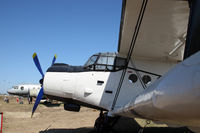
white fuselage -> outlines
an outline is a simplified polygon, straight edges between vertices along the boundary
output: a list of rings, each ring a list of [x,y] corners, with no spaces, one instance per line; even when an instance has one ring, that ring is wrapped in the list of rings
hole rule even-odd
[[[75,101],[75,104],[80,103],[80,105],[92,105],[92,107],[97,107],[101,109],[108,110],[108,115],[120,115],[134,118],[137,117],[163,122],[175,126],[186,126],[193,130],[197,131],[199,128],[200,119],[199,110],[199,90],[200,86],[199,77],[199,67],[200,51],[194,55],[180,63],[174,62],[160,61],[140,59],[131,60],[127,68],[116,70],[118,71],[103,71],[91,70],[76,72],[70,71],[72,72],[65,71],[64,66],[55,71],[47,71],[43,82],[44,92],[45,95],[54,97],[68,103]],[[93,64],[96,66],[91,66],[88,68],[98,68],[100,64]],[[121,77],[125,71],[123,80]],[[59,67],[59,65],[54,67],[54,69]]]
[[[120,80],[121,75],[123,70],[111,72],[103,71],[96,71],[74,72],[46,72],[43,85],[44,89],[44,94],[47,95],[69,99],[71,99],[82,102],[108,110],[111,110]],[[122,107],[144,90],[139,79],[134,83],[129,82],[129,76],[132,74],[138,74],[141,78],[145,75],[149,75],[152,79],[151,83],[155,81],[158,77],[150,74],[146,74],[142,72],[137,72],[133,70],[128,68],[126,71],[125,77],[118,97],[116,103],[115,108]],[[129,67],[136,67],[147,71],[156,73],[161,75],[169,70],[174,64],[165,62],[139,60],[135,60],[133,66],[133,62],[129,63]]]
[[[14,86],[6,92],[8,92],[8,93],[12,95],[24,96],[28,97],[27,96],[33,97],[37,97],[38,94],[41,87],[41,85],[39,84],[23,84],[21,85]]]

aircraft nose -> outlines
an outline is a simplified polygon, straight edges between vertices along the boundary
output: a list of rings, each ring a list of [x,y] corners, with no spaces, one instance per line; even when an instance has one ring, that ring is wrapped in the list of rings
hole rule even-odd
[[[11,89],[7,90],[8,95],[9,94],[12,94],[13,93],[13,89]]]

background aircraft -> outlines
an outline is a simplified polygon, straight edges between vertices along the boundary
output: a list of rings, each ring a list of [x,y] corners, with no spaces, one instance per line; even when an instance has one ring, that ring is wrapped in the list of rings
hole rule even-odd
[[[40,90],[41,86],[40,84],[20,84],[22,85],[17,85],[12,87],[12,88],[7,91],[8,94],[13,95],[21,96],[26,97],[37,97],[38,94]]]
[[[72,66],[61,63],[52,65],[44,75],[42,71],[36,53],[33,57],[35,63],[42,76],[42,86],[32,111],[34,113],[41,98],[44,94],[49,98],[59,100],[65,102],[65,110],[79,111],[80,106],[87,106],[101,110],[100,116],[95,125],[98,127],[104,127],[110,123],[117,116],[124,116],[132,118],[138,117],[150,120],[162,122],[175,126],[186,126],[194,131],[198,132],[200,123],[200,104],[199,100],[200,88],[200,84],[199,80],[200,76],[199,69],[200,49],[199,45],[200,41],[198,36],[200,32],[200,28],[199,24],[200,18],[198,14],[200,9],[200,1],[172,0],[141,0],[124,0],[123,2],[118,49],[118,53],[101,53],[95,54],[88,60],[84,66]],[[102,111],[107,111],[106,115],[102,115]]]

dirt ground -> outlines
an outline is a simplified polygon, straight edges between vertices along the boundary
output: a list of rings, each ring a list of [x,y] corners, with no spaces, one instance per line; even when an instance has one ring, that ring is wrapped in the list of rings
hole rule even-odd
[[[65,111],[62,104],[57,104],[46,106],[48,105],[40,104],[38,107],[32,119],[31,116],[31,111],[34,104],[28,104],[27,99],[23,99],[24,104],[20,104],[16,102],[16,97],[9,97],[9,103],[3,102],[4,96],[0,96],[0,112],[3,112],[3,133],[87,133],[93,131],[93,126],[95,121],[99,114],[100,113],[96,110],[83,107],[81,108],[80,112],[73,112]],[[110,132],[122,132],[126,133],[129,132],[134,133],[139,131],[137,130],[145,125],[146,121],[138,119],[137,118],[137,122],[141,125],[136,124],[136,122],[132,119],[127,119],[123,118],[115,125],[114,130]],[[145,132],[163,132],[161,133],[167,132],[171,132],[175,133],[181,132],[181,133],[185,132],[185,129],[174,129],[168,128],[164,125],[151,124],[147,126],[150,128],[145,128]]]
[[[85,133],[89,132],[92,128],[94,124],[95,119],[98,117],[98,111],[91,109],[85,108],[81,108],[81,109],[80,113],[66,111],[63,109],[63,105],[55,104],[54,106],[50,107],[40,104],[37,109],[32,119],[31,116],[31,112],[33,105],[34,104],[28,104],[27,99],[23,99],[24,104],[21,104],[17,103],[16,98],[10,97],[8,98],[10,99],[9,103],[4,103],[3,101],[3,97],[0,97],[0,112],[3,112],[4,119],[3,120],[3,133],[44,133],[48,132],[49,133],[79,133],[77,132]]]

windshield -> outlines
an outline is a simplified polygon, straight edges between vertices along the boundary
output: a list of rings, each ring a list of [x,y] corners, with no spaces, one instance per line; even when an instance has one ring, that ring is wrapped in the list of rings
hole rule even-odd
[[[96,61],[98,57],[99,56],[95,55],[91,57],[90,58],[86,63],[84,66],[88,66],[93,65]]]
[[[87,62],[86,62],[84,66],[90,70],[101,71],[117,71],[125,68],[126,63],[126,59],[121,57],[116,57],[118,56],[107,53],[106,54],[104,53],[100,53],[99,55],[95,55],[91,56]]]
[[[14,89],[18,89],[18,86],[13,86]]]

